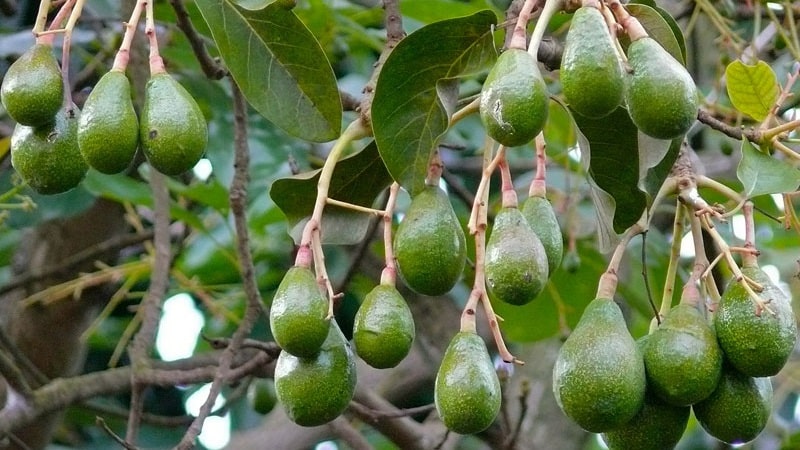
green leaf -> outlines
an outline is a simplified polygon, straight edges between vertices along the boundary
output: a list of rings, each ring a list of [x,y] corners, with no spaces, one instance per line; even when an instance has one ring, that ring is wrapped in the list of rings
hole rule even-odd
[[[655,2],[648,0],[634,1],[626,6],[630,14],[636,17],[642,24],[647,32],[663,46],[674,57],[685,65],[686,61],[686,45],[684,36],[682,30],[673,17],[666,11],[655,4]],[[653,13],[654,11],[663,20],[658,20]],[[669,28],[670,33],[663,27],[665,25]],[[670,39],[670,34],[673,39]],[[675,45],[678,46],[676,50]]]
[[[656,140],[640,132],[639,137],[639,150],[640,160],[646,163],[641,165],[644,172],[640,171],[640,176],[643,174],[640,184],[641,187],[649,196],[648,202],[649,206],[669,174],[678,156],[684,138],[678,138],[671,141]],[[654,146],[661,146],[660,150],[665,150],[659,155],[654,155]],[[653,156],[659,156],[657,159]]]
[[[727,91],[733,105],[736,109],[758,121],[764,120],[777,100],[780,90],[776,75],[770,66],[763,60],[754,65],[748,65],[737,59],[728,65],[725,72],[727,83]]]
[[[535,300],[523,306],[516,306],[497,301],[492,303],[495,312],[502,318],[501,328],[508,340],[515,342],[529,342],[541,340],[559,335],[561,313],[567,327],[574,327],[580,318],[585,307],[595,297],[599,277],[604,272],[606,263],[603,257],[589,240],[582,240],[577,242],[581,262],[576,272],[569,272],[562,267],[553,274],[545,288]],[[535,319],[535,325],[531,323]]]
[[[486,2],[469,2],[450,0],[438,0],[434,3],[429,0],[403,0],[400,4],[401,13],[404,17],[409,17],[417,20],[423,23],[431,23],[448,19],[455,17],[471,15],[486,8]]]
[[[617,239],[611,233],[621,233],[639,220],[647,204],[645,193],[639,189],[640,169],[638,130],[631,120],[624,108],[620,107],[608,116],[600,119],[589,118],[573,113],[573,117],[579,129],[579,140],[583,164],[588,170],[591,193],[598,211],[601,237],[607,239],[609,243]]]
[[[496,57],[491,27],[497,22],[492,11],[482,11],[470,16],[437,22],[424,27],[406,37],[395,47],[382,68],[377,83],[372,108],[373,131],[381,157],[392,177],[414,196],[423,188],[429,160],[438,140],[447,131],[456,78],[476,73],[487,68]]]
[[[334,73],[322,49],[313,35],[294,13],[279,2],[272,3],[260,10],[247,10],[228,0],[196,0],[197,5],[209,26],[220,53],[234,79],[251,105],[266,118],[293,135],[310,141],[321,142],[335,139],[341,131],[342,108]]]
[[[760,195],[790,192],[797,190],[800,185],[800,171],[787,163],[776,159],[760,151],[751,143],[745,139],[741,145],[742,157],[737,168],[737,176],[743,185],[747,196],[752,197]]]
[[[391,178],[386,170],[373,142],[359,152],[339,161],[335,167],[329,191],[329,198],[371,208],[376,198],[391,182]],[[276,180],[270,190],[270,196],[278,207],[283,211],[289,222],[290,233],[295,242],[299,242],[303,227],[312,213],[317,193],[317,185],[320,169],[290,177]],[[323,244],[356,244],[364,239],[372,215],[367,213],[328,204],[324,210],[321,227]]]

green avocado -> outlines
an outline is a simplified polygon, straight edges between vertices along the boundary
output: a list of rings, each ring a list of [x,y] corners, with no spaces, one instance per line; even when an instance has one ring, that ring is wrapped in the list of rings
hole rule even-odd
[[[9,115],[20,124],[33,127],[37,127],[52,123],[57,113],[62,107],[64,100],[64,86],[60,67],[53,53],[51,44],[35,44],[11,65],[4,76],[0,92],[0,98]]]
[[[579,322],[560,349],[553,371],[553,389],[557,403],[566,415],[587,431],[598,433],[606,432],[617,428],[631,420],[643,405],[646,387],[645,367],[640,350],[628,331],[621,311],[613,300],[598,297],[587,306]]]
[[[308,427],[321,425],[330,422],[341,414],[348,406],[354,395],[356,383],[356,368],[353,356],[349,346],[335,321],[329,323],[329,332],[317,355],[310,358],[300,358],[283,351],[279,355],[275,368],[274,376],[277,398],[284,408],[289,418],[299,425]]]
[[[443,422],[448,429],[459,434],[473,434],[484,430],[492,424],[497,416],[501,403],[501,389],[498,377],[483,339],[474,332],[462,331],[454,336],[446,350],[435,380],[434,396],[436,408]]]
[[[499,143],[509,147],[518,146],[531,142],[543,128],[547,120],[549,109],[549,95],[535,58],[523,49],[509,49],[500,55],[485,81],[480,95],[480,116],[488,134]]]
[[[147,160],[158,171],[168,175],[177,175],[192,169],[204,154],[208,140],[208,131],[205,119],[198,105],[186,89],[167,73],[160,73],[151,76],[146,86],[144,103],[140,120],[140,141]]]
[[[681,438],[686,428],[691,410],[690,406],[676,406],[666,403],[648,389],[645,395],[644,404],[637,414],[628,422],[603,434],[602,438],[610,450],[673,450]]]
[[[460,278],[466,262],[466,238],[446,193],[437,186],[427,186],[414,197],[406,213],[395,234],[394,241],[394,250],[399,274],[408,287],[417,293],[431,296],[442,295],[448,292]]]
[[[17,124],[11,137],[10,149],[12,165],[24,181],[38,193],[48,195],[65,192],[75,187],[83,180],[88,168],[79,151],[77,140],[77,127],[79,111],[75,108],[69,111],[62,109],[55,116],[54,122],[38,127],[33,127]]]
[[[78,125],[78,142],[81,153],[88,164],[100,172],[109,174],[118,173],[128,168],[133,160],[139,141],[139,122],[132,102],[130,82],[123,71],[113,70],[105,74],[98,82],[87,98]]]
[[[722,295],[714,319],[714,325],[719,343],[727,358],[734,367],[744,374],[754,377],[773,376],[782,369],[792,352],[797,338],[797,325],[790,299],[770,279],[761,269],[755,266],[743,266],[742,273],[763,286],[763,291],[758,294],[765,301],[774,314],[764,310],[757,316],[754,302],[739,282],[732,281]]]
[[[353,340],[355,351],[370,366],[381,369],[393,367],[400,363],[409,352],[415,336],[415,327],[413,317],[409,308],[405,301],[394,285],[386,284],[380,284],[371,290],[366,296],[355,316],[353,328]]]
[[[643,353],[648,382],[651,390],[663,400],[676,406],[688,406],[703,400],[711,394],[717,386],[721,372],[723,355],[713,330],[708,324],[705,318],[697,308],[688,304],[680,304],[671,309],[661,324],[649,337],[644,347]]]
[[[524,305],[535,299],[543,289],[548,279],[548,262],[546,252],[541,242],[530,226],[520,210],[515,207],[504,207],[496,216],[486,248],[485,257],[485,275],[488,295],[493,300],[498,300],[514,305]]]
[[[542,244],[546,254],[548,263],[548,273],[551,277],[560,266],[563,256],[563,237],[561,229],[552,206],[546,198],[537,196],[533,196],[526,199],[522,206],[521,211],[530,226]]]
[[[633,122],[641,132],[658,139],[673,139],[684,135],[695,121],[698,109],[698,95],[696,86],[691,76],[682,64],[676,60],[656,41],[649,37],[643,37],[631,43],[628,49],[628,61],[632,70],[626,92],[628,111]]]
[[[289,269],[276,290],[272,303],[269,316],[271,331],[276,342],[285,351],[293,355],[301,357],[312,357],[316,355],[329,332],[328,307],[328,300],[323,296],[314,274],[309,267],[296,266]]]
[[[606,116],[612,112],[622,103],[625,87],[622,66],[616,51],[614,42],[602,13],[596,7],[582,6],[575,12],[565,41],[563,54],[559,73],[563,92],[571,109],[586,117],[599,118]]]

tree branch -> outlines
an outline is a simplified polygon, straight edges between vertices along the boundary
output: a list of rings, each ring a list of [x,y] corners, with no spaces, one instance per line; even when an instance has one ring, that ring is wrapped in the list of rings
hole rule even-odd
[[[762,136],[756,129],[747,129],[731,126],[716,118],[709,112],[701,108],[698,111],[697,119],[711,128],[721,132],[732,138],[739,140],[745,137],[750,141],[756,143],[761,142]]]
[[[184,34],[187,38],[194,53],[205,75],[209,78],[215,80],[222,79],[227,73],[227,69],[208,53],[202,36],[197,32],[192,23],[188,12],[185,7],[182,0],[168,0],[176,14],[176,23],[178,27]]]

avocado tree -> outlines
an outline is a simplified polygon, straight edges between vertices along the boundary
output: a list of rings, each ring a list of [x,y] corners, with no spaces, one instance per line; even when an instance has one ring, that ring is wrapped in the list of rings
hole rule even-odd
[[[9,448],[315,448],[491,448],[711,448],[748,442],[754,448],[797,447],[797,326],[792,301],[800,289],[796,80],[800,74],[797,2],[558,0],[350,0],[48,1],[0,0],[2,72],[0,247],[0,440]]]

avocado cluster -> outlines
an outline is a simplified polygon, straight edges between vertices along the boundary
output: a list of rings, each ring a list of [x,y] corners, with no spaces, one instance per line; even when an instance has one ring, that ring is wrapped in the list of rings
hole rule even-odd
[[[586,309],[580,321],[562,347],[553,371],[554,393],[559,405],[565,414],[586,430],[602,434],[610,450],[673,449],[682,436],[691,410],[705,431],[722,442],[740,444],[754,440],[766,425],[772,408],[772,387],[769,377],[776,374],[787,361],[797,338],[796,323],[790,300],[755,264],[742,267],[744,274],[763,288],[760,295],[767,300],[772,312],[758,311],[755,302],[739,282],[733,281],[723,293],[713,318],[708,318],[693,303],[683,301],[669,312],[657,328],[636,343],[629,334],[618,306],[610,299],[596,298]]]
[[[64,80],[51,45],[47,43],[36,43],[10,66],[0,88],[0,99],[10,116],[18,122],[11,140],[12,164],[25,182],[40,194],[57,194],[70,190],[79,184],[90,167],[107,174],[119,173],[129,168],[140,143],[150,164],[162,173],[176,175],[191,169],[204,153],[208,138],[207,125],[198,105],[188,92],[167,73],[154,73],[148,82],[140,121],[133,105],[130,82],[122,69],[114,68],[102,76],[86,99],[82,112],[70,102],[65,101]]]

